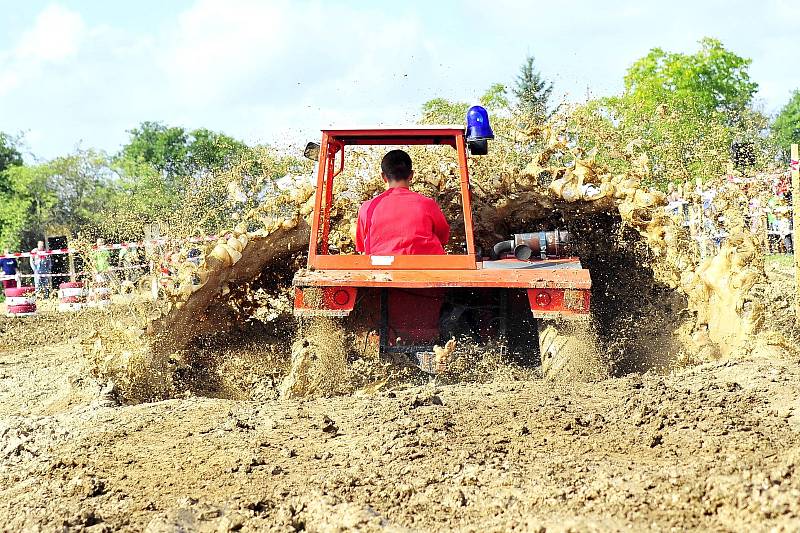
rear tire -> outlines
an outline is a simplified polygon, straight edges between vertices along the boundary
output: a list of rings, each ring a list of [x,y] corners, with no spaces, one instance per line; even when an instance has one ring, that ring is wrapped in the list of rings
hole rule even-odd
[[[507,303],[504,315],[505,323],[505,339],[507,343],[509,359],[515,363],[528,368],[538,367],[541,363],[536,335],[536,327],[538,323],[531,311],[526,291],[507,290]]]
[[[553,381],[596,381],[608,378],[610,374],[610,367],[607,360],[600,352],[595,331],[590,320],[538,319],[537,324],[539,351],[541,359],[541,371],[545,379]]]
[[[340,319],[328,317],[309,317],[301,320],[292,347],[290,371],[280,384],[279,391],[282,398],[292,398],[314,396],[330,396],[347,392],[351,389],[351,378],[347,360],[347,336]]]

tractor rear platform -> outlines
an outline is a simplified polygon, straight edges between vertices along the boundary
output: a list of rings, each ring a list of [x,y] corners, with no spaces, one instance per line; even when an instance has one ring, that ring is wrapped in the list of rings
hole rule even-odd
[[[536,323],[557,319],[579,320],[589,315],[591,282],[588,270],[582,268],[578,258],[569,258],[522,261],[513,258],[494,260],[476,261],[474,269],[442,270],[402,269],[360,270],[302,270],[294,277],[295,313],[298,317],[319,316],[348,317],[353,313],[358,315],[362,324],[375,331],[381,353],[405,353],[414,358],[432,352],[434,344],[442,344],[455,335],[468,335],[478,341],[498,340],[512,353],[528,353],[519,360],[536,364],[539,360]]]

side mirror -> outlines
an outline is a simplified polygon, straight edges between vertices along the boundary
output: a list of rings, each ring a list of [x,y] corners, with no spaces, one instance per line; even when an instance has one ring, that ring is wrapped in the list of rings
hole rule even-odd
[[[319,159],[320,148],[321,148],[320,144],[313,142],[309,142],[306,146],[303,152],[303,156],[311,160],[318,161]]]

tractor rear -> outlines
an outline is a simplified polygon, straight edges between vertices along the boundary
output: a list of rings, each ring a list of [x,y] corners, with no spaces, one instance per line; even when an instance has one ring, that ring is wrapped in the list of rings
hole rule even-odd
[[[541,364],[546,374],[556,372],[567,363],[571,353],[585,342],[574,340],[589,335],[590,296],[591,282],[589,273],[571,253],[569,233],[558,229],[519,234],[494,246],[487,256],[475,248],[467,157],[486,154],[492,134],[485,111],[478,106],[469,110],[467,130],[453,126],[420,126],[405,128],[323,130],[321,143],[306,150],[318,157],[317,185],[306,269],[297,272],[293,280],[295,314],[313,328],[314,317],[335,317],[357,321],[365,332],[364,344],[378,350],[381,355],[403,353],[430,374],[441,368],[433,358],[434,346],[454,337],[468,336],[478,342],[497,340],[508,350],[510,356],[528,364]],[[413,145],[450,146],[457,152],[466,252],[443,255],[410,255],[378,256],[331,253],[328,245],[334,181],[344,168],[346,147],[364,145]]]

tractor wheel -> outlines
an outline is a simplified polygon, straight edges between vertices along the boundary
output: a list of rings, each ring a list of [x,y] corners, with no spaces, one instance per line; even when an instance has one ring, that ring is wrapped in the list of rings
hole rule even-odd
[[[539,350],[541,361],[541,370],[545,379],[556,381],[596,381],[608,378],[610,369],[605,357],[600,353],[596,334],[591,322],[587,320],[545,320],[539,319],[537,322]]]
[[[282,398],[292,398],[312,396],[329,396],[347,392],[351,386],[350,372],[347,363],[347,336],[340,319],[328,317],[309,317],[301,320],[292,346],[291,363],[288,375],[283,380],[279,389]]]

